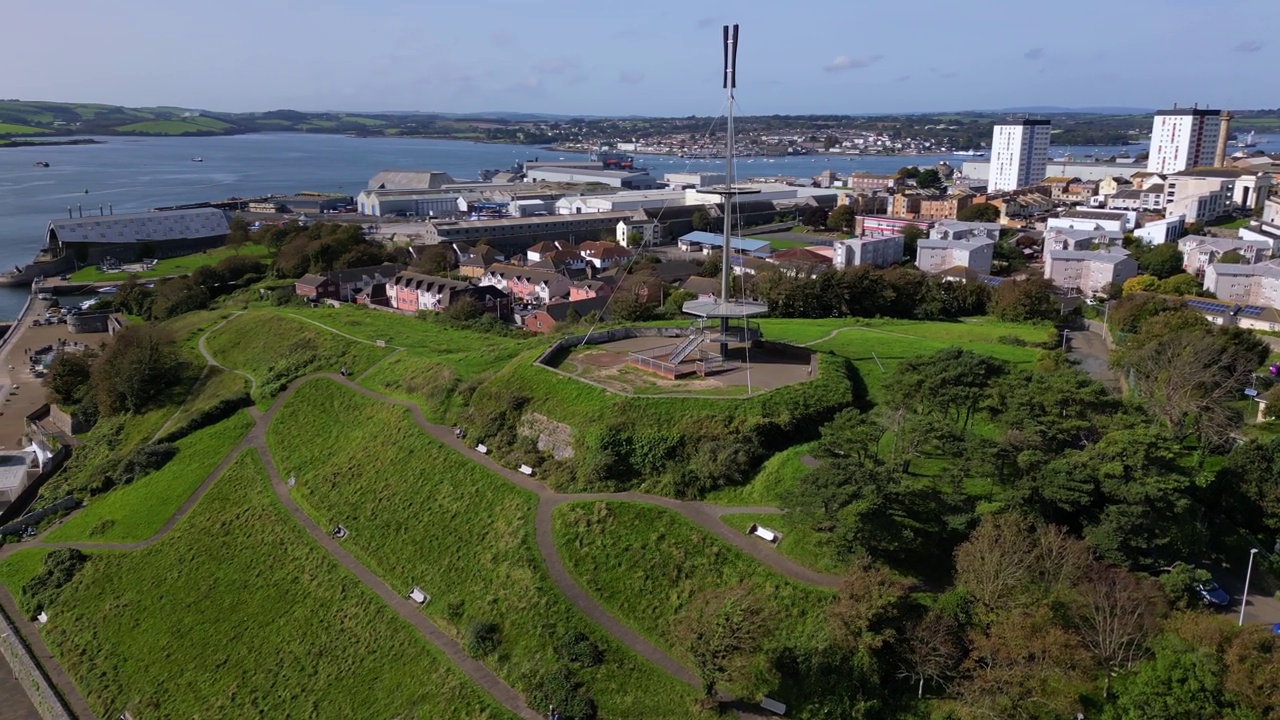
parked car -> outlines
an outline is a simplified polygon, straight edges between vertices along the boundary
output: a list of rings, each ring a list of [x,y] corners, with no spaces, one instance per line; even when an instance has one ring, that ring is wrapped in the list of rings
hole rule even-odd
[[[1219,607],[1224,607],[1230,604],[1230,596],[1223,590],[1218,585],[1212,578],[1196,585],[1196,590],[1204,604]]]

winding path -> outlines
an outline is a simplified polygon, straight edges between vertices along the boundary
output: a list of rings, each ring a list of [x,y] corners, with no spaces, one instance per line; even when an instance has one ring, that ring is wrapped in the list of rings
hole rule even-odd
[[[227,455],[161,529],[147,539],[132,543],[60,542],[23,542],[0,547],[0,560],[19,549],[71,547],[88,550],[133,550],[150,546],[171,532],[242,452],[251,448],[259,454],[277,497],[291,516],[335,559],[442,652],[473,681],[514,714],[530,720],[543,717],[526,705],[521,695],[483,664],[467,655],[456,640],[442,630],[414,604],[394,590],[347,551],[298,507],[278,472],[266,441],[267,430],[278,412],[300,387],[316,379],[329,379],[371,399],[408,408],[415,423],[433,438],[538,498],[535,516],[535,541],[554,585],[585,615],[622,644],[685,683],[698,687],[696,674],[612,615],[573,579],[559,555],[553,533],[554,509],[563,503],[585,501],[625,501],[657,505],[673,511],[791,580],[827,588],[838,587],[842,578],[807,569],[720,521],[721,516],[740,513],[775,514],[782,512],[774,507],[726,507],[637,493],[560,493],[525,475],[505,467],[456,438],[452,428],[427,422],[418,404],[385,396],[335,373],[314,373],[292,381],[264,414],[250,407],[255,424],[243,440]],[[35,626],[20,615],[8,592],[0,586],[0,601],[18,624],[47,671],[79,717],[93,718],[86,702],[44,644]],[[248,373],[223,366],[207,350],[204,338],[240,313],[236,313],[204,332],[196,345],[208,364],[245,376],[256,391],[256,379]],[[308,322],[346,337],[352,337],[314,321]]]

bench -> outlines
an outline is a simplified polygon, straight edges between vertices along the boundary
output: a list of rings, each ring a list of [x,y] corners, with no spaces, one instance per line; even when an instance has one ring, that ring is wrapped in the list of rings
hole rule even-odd
[[[522,464],[518,467],[519,472],[528,476],[532,476],[534,472],[533,468],[527,465]]]
[[[748,530],[748,534],[753,535],[762,539],[771,544],[776,545],[780,539],[780,534],[772,530],[756,524],[752,524]]]
[[[475,449],[478,452],[482,454],[487,454],[488,450],[487,446],[483,444],[478,444]]]
[[[415,586],[408,594],[408,598],[419,605],[423,605],[430,600],[430,596],[423,591],[419,587]]]
[[[766,696],[761,701],[760,705],[763,708],[778,715],[785,715],[786,709],[786,705],[780,702]]]

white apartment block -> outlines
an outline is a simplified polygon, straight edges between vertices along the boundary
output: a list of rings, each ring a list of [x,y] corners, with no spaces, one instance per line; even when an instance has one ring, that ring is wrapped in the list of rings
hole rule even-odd
[[[1138,274],[1138,263],[1121,247],[1109,247],[1098,250],[1050,250],[1045,253],[1044,277],[1065,290],[1087,296],[1107,293],[1115,283],[1121,283]]]
[[[1280,198],[1266,198],[1261,221],[1265,223],[1273,225],[1280,225]]]
[[[1093,230],[1114,232],[1122,234],[1129,231],[1136,223],[1137,216],[1136,211],[1092,209],[1075,209],[1064,212],[1060,217],[1047,219],[1046,229],[1060,229]]]
[[[1216,263],[1208,266],[1205,271],[1203,286],[1205,290],[1212,292],[1218,299],[1246,305],[1256,305],[1274,308],[1280,307],[1280,259],[1254,265],[1243,265]]]
[[[1151,144],[1147,168],[1148,172],[1163,173],[1179,172],[1191,167],[1212,166],[1221,127],[1221,111],[1194,107],[1159,111],[1154,116]]]
[[[836,240],[833,247],[833,265],[837,268],[845,268],[861,265],[869,265],[877,267],[885,267],[902,261],[904,254],[905,238],[902,234]]]
[[[996,241],[985,237],[974,237],[972,240],[927,238],[918,241],[916,263],[919,269],[928,273],[938,273],[957,267],[962,267],[975,274],[990,274]]]
[[[1094,246],[1107,247],[1121,242],[1123,235],[1094,230],[1086,230],[1055,228],[1045,230],[1043,244],[1043,252],[1047,253],[1052,250],[1062,250],[1079,251],[1088,250]]]
[[[990,192],[1003,192],[1035,185],[1046,177],[1050,136],[1050,121],[1046,119],[1028,119],[1001,122],[994,125],[988,188]]]
[[[1234,251],[1240,253],[1244,259],[1244,264],[1255,264],[1265,261],[1269,255],[1270,247],[1260,246],[1246,240],[1226,238],[1216,238],[1194,235],[1190,235],[1178,241],[1179,247],[1183,255],[1183,268],[1186,272],[1199,275],[1211,265],[1217,263],[1224,254]]]
[[[1148,245],[1156,245],[1174,241],[1184,235],[1186,219],[1184,215],[1171,215],[1160,221],[1149,222],[1140,228],[1134,230],[1132,234]]]

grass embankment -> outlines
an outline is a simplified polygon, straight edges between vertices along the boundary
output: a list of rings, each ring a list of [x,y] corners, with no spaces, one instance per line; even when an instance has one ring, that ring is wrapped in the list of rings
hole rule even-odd
[[[999,342],[999,338],[1013,336],[1029,343],[1045,342],[1052,326],[1021,323],[1007,323],[983,318],[948,323],[923,321],[842,319],[824,320],[762,320],[761,325],[766,338],[794,343],[811,343],[810,348],[847,358],[854,363],[866,384],[869,398],[877,401],[883,381],[905,358],[929,355],[952,345],[1018,365],[1029,365],[1041,351],[1032,347],[1023,347]],[[832,331],[839,331],[832,337],[824,340]]]
[[[814,530],[810,523],[794,515],[762,514],[733,514],[721,516],[721,521],[739,531],[746,533],[753,524],[758,524],[780,534],[781,538],[775,547],[780,554],[811,570],[838,575],[843,573],[849,566],[850,560],[841,558],[838,552],[833,549],[827,536]]]
[[[193,117],[179,120],[151,120],[118,126],[114,131],[129,134],[164,135],[181,136],[179,135],[216,133],[233,127],[229,124],[212,118],[202,117]]]
[[[72,282],[99,282],[116,281],[123,282],[131,276],[141,279],[156,278],[189,274],[199,267],[214,265],[226,258],[236,255],[256,258],[265,262],[269,253],[265,246],[251,243],[243,246],[236,251],[224,247],[184,256],[160,260],[149,270],[133,273],[120,272],[102,273],[96,265],[80,269],[70,276]]]
[[[260,405],[267,403],[293,380],[313,372],[337,372],[344,366],[351,375],[358,375],[392,352],[391,348],[381,348],[345,337],[297,318],[274,312],[248,312],[229,319],[226,324],[206,336],[206,347],[217,361],[224,366],[249,373],[257,380],[257,390],[254,396]]]
[[[0,122],[0,135],[25,135],[46,133],[50,131],[44,129],[9,123]]]
[[[114,472],[131,452],[149,441],[172,416],[180,398],[175,398],[173,402],[158,406],[146,412],[134,415],[119,415],[99,419],[90,431],[77,437],[78,443],[73,454],[64,467],[45,483],[36,502],[37,506],[53,502],[69,495],[75,495],[82,498],[88,496],[104,475]]]
[[[196,432],[176,442],[178,453],[164,467],[125,486],[113,490],[90,501],[87,506],[52,531],[43,539],[50,542],[92,541],[97,542],[136,542],[150,537],[162,527],[245,435],[254,423],[247,412],[242,411],[215,425]]]
[[[248,390],[248,382],[243,376],[221,368],[210,366],[192,392],[191,396],[174,415],[163,429],[162,436],[179,428],[188,422],[200,416],[215,406],[238,396],[242,397]]]
[[[535,498],[433,440],[412,422],[406,409],[371,400],[331,382],[318,379],[297,390],[271,425],[268,436],[281,475],[297,475],[295,498],[323,528],[341,523],[351,532],[343,544],[394,588],[406,590],[416,584],[433,596],[425,612],[458,637],[471,622],[490,621],[501,626],[499,650],[484,659],[504,680],[527,692],[532,674],[553,666],[556,640],[575,629],[589,634],[604,650],[604,664],[583,672],[583,680],[600,707],[601,717],[685,717],[691,715],[694,691],[634,655],[581,616],[551,583],[534,541]]]
[[[321,550],[275,501],[257,455],[242,455],[182,524],[159,544],[139,551],[96,554],[56,601],[43,635],[99,717],[111,717],[128,708],[135,716],[164,717],[427,717],[510,718],[404,621]]]
[[[46,548],[26,548],[18,551],[0,562],[0,585],[4,586],[13,597],[20,607],[23,605],[23,598],[22,587],[41,570],[44,558],[52,549]]]
[[[763,606],[760,620],[772,624],[778,640],[805,635],[807,630],[823,620],[823,611],[834,595],[831,591],[793,583],[673,512],[656,506],[622,502],[588,502],[567,504],[557,508],[554,518],[555,535],[560,555],[576,580],[615,616],[663,648],[679,654],[674,619],[701,592],[747,584]]]
[[[747,485],[722,489],[709,494],[706,500],[715,504],[731,506],[766,505],[777,505],[785,492],[795,485],[799,478],[806,474],[810,468],[803,462],[803,458],[810,455],[814,448],[814,443],[805,443],[788,449],[774,455],[765,462]]]

